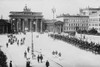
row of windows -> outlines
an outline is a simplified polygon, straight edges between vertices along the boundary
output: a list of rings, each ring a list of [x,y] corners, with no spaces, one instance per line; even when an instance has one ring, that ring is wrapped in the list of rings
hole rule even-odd
[[[72,27],[64,27],[64,30],[76,30],[76,28]],[[78,29],[85,30],[86,30],[86,28],[80,28]],[[100,28],[95,28],[96,30],[100,30]]]
[[[100,26],[100,24],[65,24],[68,26]]]
[[[69,26],[88,26],[88,24],[66,24]]]
[[[89,24],[89,26],[100,26],[100,24]]]
[[[76,28],[72,27],[65,27],[64,30],[76,30]],[[84,30],[87,28],[80,28],[78,29]]]
[[[63,21],[68,22],[83,22],[94,21],[100,21],[100,18],[94,18],[92,19],[88,19],[90,20],[86,19],[88,20],[84,19],[83,20],[81,19],[66,19]]]
[[[100,21],[100,17],[99,19],[97,18],[93,19],[89,19],[89,21]]]
[[[82,20],[72,19],[74,20],[70,19],[72,20],[67,19],[63,21],[68,22],[88,22],[88,20]]]

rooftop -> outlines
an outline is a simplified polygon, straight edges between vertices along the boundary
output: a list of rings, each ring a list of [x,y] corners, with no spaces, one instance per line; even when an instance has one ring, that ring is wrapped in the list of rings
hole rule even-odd
[[[27,15],[34,16],[32,15],[37,16],[42,16],[42,12],[32,12],[27,6],[26,4],[23,10],[24,11],[10,11],[10,15],[17,15],[15,16],[24,15],[22,16],[26,15],[25,16]]]
[[[100,7],[96,8],[90,7],[86,7],[88,8],[82,8],[82,10],[100,10]]]
[[[79,15],[66,15],[68,14],[65,15],[57,16],[57,18],[66,17],[84,17],[88,18],[90,16],[85,16],[81,15],[77,14]]]
[[[0,25],[8,25],[9,24],[7,20],[1,19],[0,20]]]

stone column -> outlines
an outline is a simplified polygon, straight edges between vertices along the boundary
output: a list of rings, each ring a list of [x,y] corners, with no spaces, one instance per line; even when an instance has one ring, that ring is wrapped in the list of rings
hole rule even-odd
[[[27,30],[28,32],[28,19],[26,17],[24,20],[24,24],[23,22],[24,26],[24,31]]]
[[[15,17],[14,22],[14,28],[15,32],[14,30],[15,33],[17,30],[17,22]]]
[[[4,32],[4,26],[2,26],[3,28],[3,34]]]
[[[16,28],[15,23],[15,18],[13,18],[12,21],[12,29],[14,33]]]
[[[26,20],[28,21],[28,31],[30,31],[30,19]]]
[[[60,34],[61,32],[61,24],[60,26]]]
[[[11,30],[13,30],[12,18],[10,20],[11,26]]]
[[[64,23],[62,27],[63,30],[61,31],[65,32],[64,26],[65,28]]]
[[[32,31],[32,18],[30,21],[30,31]]]
[[[18,31],[22,32],[21,31],[21,19],[19,17],[18,22]]]
[[[25,24],[25,19],[23,19],[22,24],[22,29],[23,33],[25,30],[25,26],[24,22]]]
[[[6,33],[8,33],[8,26],[6,26]]]
[[[38,25],[38,19],[36,19],[36,24],[35,22],[36,29],[35,27],[36,30],[34,31],[38,32],[38,28],[37,23]]]
[[[43,28],[42,27],[43,23],[42,22],[42,18],[41,21],[41,33]]]
[[[17,26],[17,32],[19,32],[19,24],[18,19],[16,20]]]

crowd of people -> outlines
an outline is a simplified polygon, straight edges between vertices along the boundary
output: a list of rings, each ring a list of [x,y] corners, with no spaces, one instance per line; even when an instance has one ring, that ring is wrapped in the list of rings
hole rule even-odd
[[[61,40],[66,42],[70,43],[70,44],[80,48],[81,49],[88,51],[90,51],[94,53],[95,54],[100,54],[100,44],[95,43],[93,42],[89,43],[88,41],[84,41],[80,39],[73,37],[66,36],[62,35],[55,34],[51,34],[49,35],[55,39]]]
[[[41,54],[37,56],[37,60],[39,64],[40,61],[42,64],[43,60],[43,55]]]
[[[10,45],[14,45],[14,43],[16,43],[18,47],[20,45],[24,45],[25,41],[25,37],[24,37],[20,39],[18,39],[16,35],[10,34],[8,36],[7,34],[8,40],[6,44],[6,48],[9,48]],[[10,60],[9,67],[13,67],[12,64],[12,60]]]
[[[24,45],[25,41],[25,37],[24,37],[19,40],[15,35],[11,34],[7,36],[8,38],[8,42],[6,43],[6,47],[9,47],[7,46],[12,45],[16,42],[18,46],[20,45]]]
[[[56,51],[52,51],[52,55],[56,55],[60,57],[61,57],[61,52]]]

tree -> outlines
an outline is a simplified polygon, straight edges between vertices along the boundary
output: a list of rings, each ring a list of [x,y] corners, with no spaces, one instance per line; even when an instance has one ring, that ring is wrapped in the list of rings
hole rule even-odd
[[[82,30],[82,33],[87,34],[87,30]]]
[[[92,28],[92,29],[88,31],[88,33],[93,34],[97,34],[98,32],[96,29]]]
[[[7,61],[7,58],[5,54],[0,50],[0,67],[8,67],[7,64],[6,59]]]

